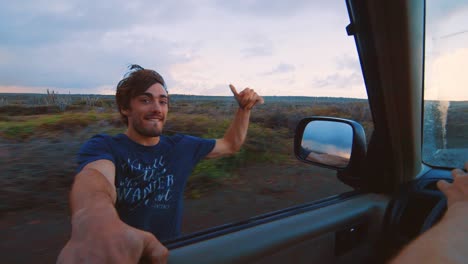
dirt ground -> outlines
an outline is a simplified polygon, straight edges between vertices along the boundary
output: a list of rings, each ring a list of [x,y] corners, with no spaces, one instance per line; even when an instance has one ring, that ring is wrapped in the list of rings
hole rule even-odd
[[[2,202],[0,208],[0,255],[3,263],[54,263],[60,251],[70,236],[70,221],[67,205],[67,197],[74,173],[73,161],[69,157],[75,153],[80,146],[79,142],[48,141],[40,140],[21,144],[0,143],[0,168],[3,173],[0,178],[0,198]],[[351,190],[336,179],[334,171],[311,166],[298,162],[290,165],[263,164],[240,169],[236,176],[228,179],[220,185],[205,193],[196,199],[186,199],[182,233],[187,234],[210,227],[246,219],[250,217]]]

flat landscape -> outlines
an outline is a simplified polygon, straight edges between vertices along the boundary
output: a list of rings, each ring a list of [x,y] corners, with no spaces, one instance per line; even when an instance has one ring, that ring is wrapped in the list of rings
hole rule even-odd
[[[68,204],[68,195],[76,169],[75,156],[81,145],[93,135],[99,133],[114,134],[123,133],[125,129],[116,110],[113,96],[93,95],[61,95],[50,92],[46,94],[0,94],[0,227],[0,254],[4,263],[22,263],[40,260],[45,263],[53,262],[70,235]],[[296,125],[302,118],[317,115],[352,119],[362,124],[368,137],[372,134],[372,119],[367,101],[362,99],[310,97],[265,97],[265,104],[253,109],[247,140],[240,152],[232,157],[214,160],[205,160],[199,163],[189,180],[185,193],[185,208],[183,226],[183,233],[188,234],[218,225],[244,220],[250,217],[352,190],[337,180],[335,171],[312,166],[298,161],[293,155],[293,141]],[[168,120],[165,127],[165,134],[183,133],[206,138],[220,138],[230,122],[237,105],[232,97],[212,97],[181,95],[171,95]],[[452,147],[457,142],[467,142],[466,123],[468,102],[458,102],[450,105],[445,134],[449,136],[447,144]]]

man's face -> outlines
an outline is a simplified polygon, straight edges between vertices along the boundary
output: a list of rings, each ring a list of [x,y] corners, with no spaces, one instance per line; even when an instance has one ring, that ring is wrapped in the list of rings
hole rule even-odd
[[[165,90],[161,84],[157,83],[148,88],[143,94],[131,99],[130,104],[130,109],[122,110],[122,113],[128,117],[128,129],[133,131],[144,137],[157,137],[161,135],[166,119],[168,111],[168,96]]]

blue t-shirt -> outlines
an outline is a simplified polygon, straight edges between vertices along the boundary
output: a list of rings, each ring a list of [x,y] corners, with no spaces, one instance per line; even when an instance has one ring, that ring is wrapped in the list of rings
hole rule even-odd
[[[196,164],[214,148],[215,140],[211,139],[204,139],[185,135],[161,136],[158,144],[154,146],[143,146],[131,140],[123,133],[112,137],[107,135],[100,134],[93,137],[83,145],[78,154],[78,173],[87,164],[97,160],[104,159],[112,161],[116,167],[115,184],[117,195],[116,209],[122,221],[136,228],[151,232],[160,240],[166,240],[179,236],[182,216],[184,187],[188,178]]]

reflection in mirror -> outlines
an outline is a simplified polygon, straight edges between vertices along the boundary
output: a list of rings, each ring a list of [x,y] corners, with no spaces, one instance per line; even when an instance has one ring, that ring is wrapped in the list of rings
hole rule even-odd
[[[317,120],[312,121],[305,127],[301,144],[301,158],[307,160],[329,166],[341,168],[345,168],[348,165],[351,153],[353,138],[353,132],[352,128],[349,124],[335,121]]]

